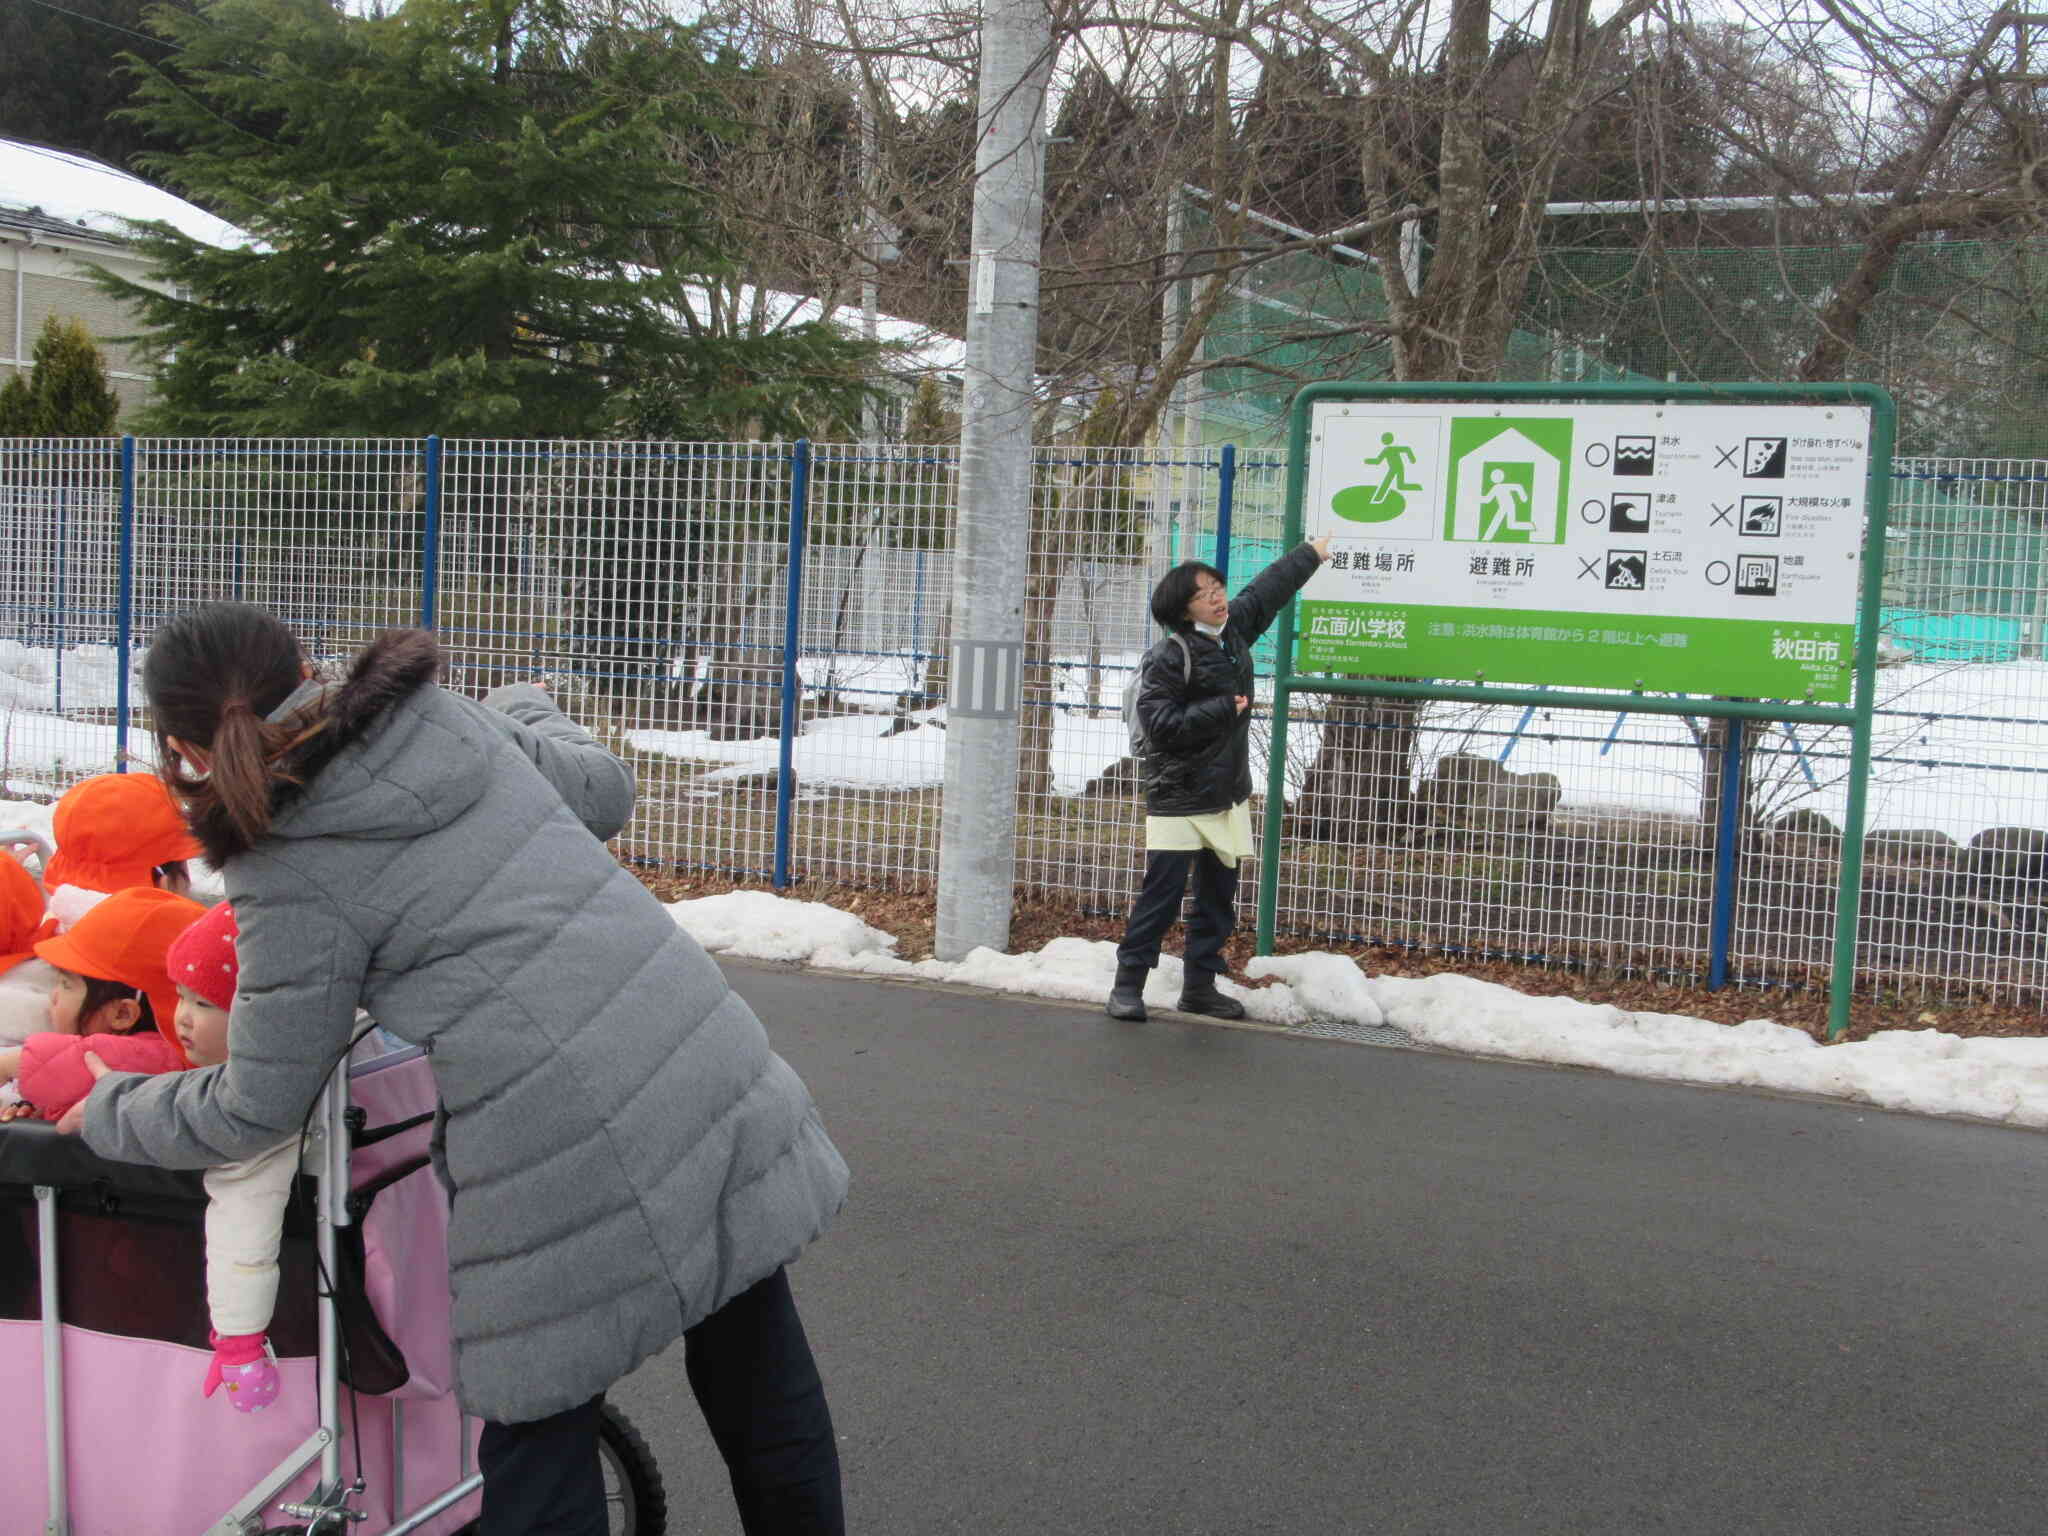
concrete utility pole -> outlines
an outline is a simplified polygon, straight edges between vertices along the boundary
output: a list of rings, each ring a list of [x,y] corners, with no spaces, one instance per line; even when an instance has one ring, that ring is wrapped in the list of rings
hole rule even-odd
[[[878,338],[877,270],[880,259],[878,232],[880,213],[875,191],[875,122],[869,99],[864,92],[859,115],[860,143],[860,181],[862,200],[861,294],[864,338],[872,349]],[[863,398],[861,433],[863,445],[872,445],[880,438],[874,399],[869,396]]]
[[[1045,0],[984,0],[977,119],[978,128],[960,463],[960,510],[955,544],[946,751],[935,950],[940,959],[959,959],[976,947],[1008,948],[1014,878],[1024,599],[1028,564],[1034,368],[1038,326],[1045,93],[1052,63],[1051,27]]]

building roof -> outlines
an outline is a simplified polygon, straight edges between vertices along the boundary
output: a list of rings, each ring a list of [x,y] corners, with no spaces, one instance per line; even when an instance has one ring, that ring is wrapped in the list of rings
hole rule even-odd
[[[222,247],[247,245],[252,239],[245,231],[166,191],[91,157],[0,137],[0,223],[57,239],[92,239],[113,243],[127,238],[130,222],[167,222],[197,240]],[[898,349],[900,372],[958,375],[964,366],[965,345],[960,339],[894,316],[882,315],[877,318],[878,338]],[[770,290],[762,301],[765,328],[771,331],[824,318],[818,300]],[[863,324],[859,311],[841,307],[830,317],[839,328],[858,334]],[[689,302],[701,318],[709,312],[702,290],[693,287]],[[755,299],[752,288],[740,293],[741,308],[751,311]]]
[[[894,350],[898,365],[890,369],[897,374],[958,376],[965,367],[965,341],[946,332],[888,314],[877,315],[877,339]],[[820,300],[777,290],[769,290],[760,295],[761,329],[768,334],[828,318],[837,329],[857,335],[863,332],[863,315],[859,307],[839,306],[828,317]],[[693,284],[686,289],[688,301],[700,325],[708,320],[710,304],[702,286]],[[742,284],[737,297],[740,310],[751,315],[757,302],[754,286]]]
[[[238,228],[175,195],[91,157],[10,139],[0,139],[0,222],[53,236],[118,241],[127,237],[129,222],[166,222],[204,243],[225,247],[246,244],[250,237]]]

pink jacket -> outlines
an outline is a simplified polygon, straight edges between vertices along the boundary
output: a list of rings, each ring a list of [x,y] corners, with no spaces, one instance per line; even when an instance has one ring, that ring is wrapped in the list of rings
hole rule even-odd
[[[183,1068],[176,1046],[155,1030],[130,1035],[102,1034],[79,1036],[46,1032],[31,1035],[23,1045],[17,1084],[22,1099],[35,1106],[41,1118],[53,1121],[90,1093],[96,1080],[83,1059],[89,1049],[114,1071],[155,1075]]]

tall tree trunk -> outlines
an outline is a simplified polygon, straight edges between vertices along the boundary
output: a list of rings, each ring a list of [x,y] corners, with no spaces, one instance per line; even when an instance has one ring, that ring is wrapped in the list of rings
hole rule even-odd
[[[1412,826],[1415,814],[1412,780],[1419,705],[1413,700],[1330,696],[1319,751],[1287,820],[1295,835],[1315,840],[1341,842],[1399,842]]]
[[[1443,54],[1442,140],[1437,165],[1436,252],[1417,283],[1402,265],[1398,223],[1380,222],[1370,239],[1386,297],[1395,375],[1400,380],[1491,380],[1498,376],[1540,245],[1543,211],[1555,180],[1559,147],[1581,103],[1587,79],[1614,38],[1646,8],[1647,0],[1628,0],[1596,28],[1589,19],[1589,0],[1553,0],[1541,57],[1520,128],[1526,159],[1519,186],[1505,188],[1487,145],[1488,125],[1499,116],[1491,92],[1495,10],[1491,0],[1453,0]],[[1409,830],[1415,814],[1412,786],[1418,707],[1410,701],[1332,697],[1315,761],[1289,822],[1306,836],[1332,840],[1399,838]],[[1396,76],[1384,58],[1368,60],[1375,86],[1365,94],[1364,179],[1377,193],[1367,212],[1383,221],[1399,204],[1425,201],[1421,185],[1399,185],[1414,169],[1399,162],[1392,136],[1401,114]]]
[[[1714,718],[1704,722],[1696,737],[1702,760],[1700,818],[1710,834],[1718,828],[1723,811],[1723,800],[1727,790],[1724,768],[1731,723],[1727,718]],[[1755,800],[1755,760],[1764,731],[1768,728],[1764,722],[1744,720],[1740,766],[1742,803],[1737,812],[1739,830],[1756,820],[1751,810]]]

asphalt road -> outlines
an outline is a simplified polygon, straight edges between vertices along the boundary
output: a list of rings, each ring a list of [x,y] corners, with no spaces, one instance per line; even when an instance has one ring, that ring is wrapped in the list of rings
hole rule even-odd
[[[1060,1004],[735,966],[727,971],[812,1088],[855,1176],[838,1226],[791,1271],[840,1432],[851,1530],[868,1536],[961,1533],[1909,1533],[1975,1536],[2048,1531],[2042,1424],[2048,1369],[2048,1136],[1848,1107],[1166,1021],[1130,1026]],[[738,1533],[737,1516],[674,1349],[616,1391],[662,1458],[678,1533]]]

